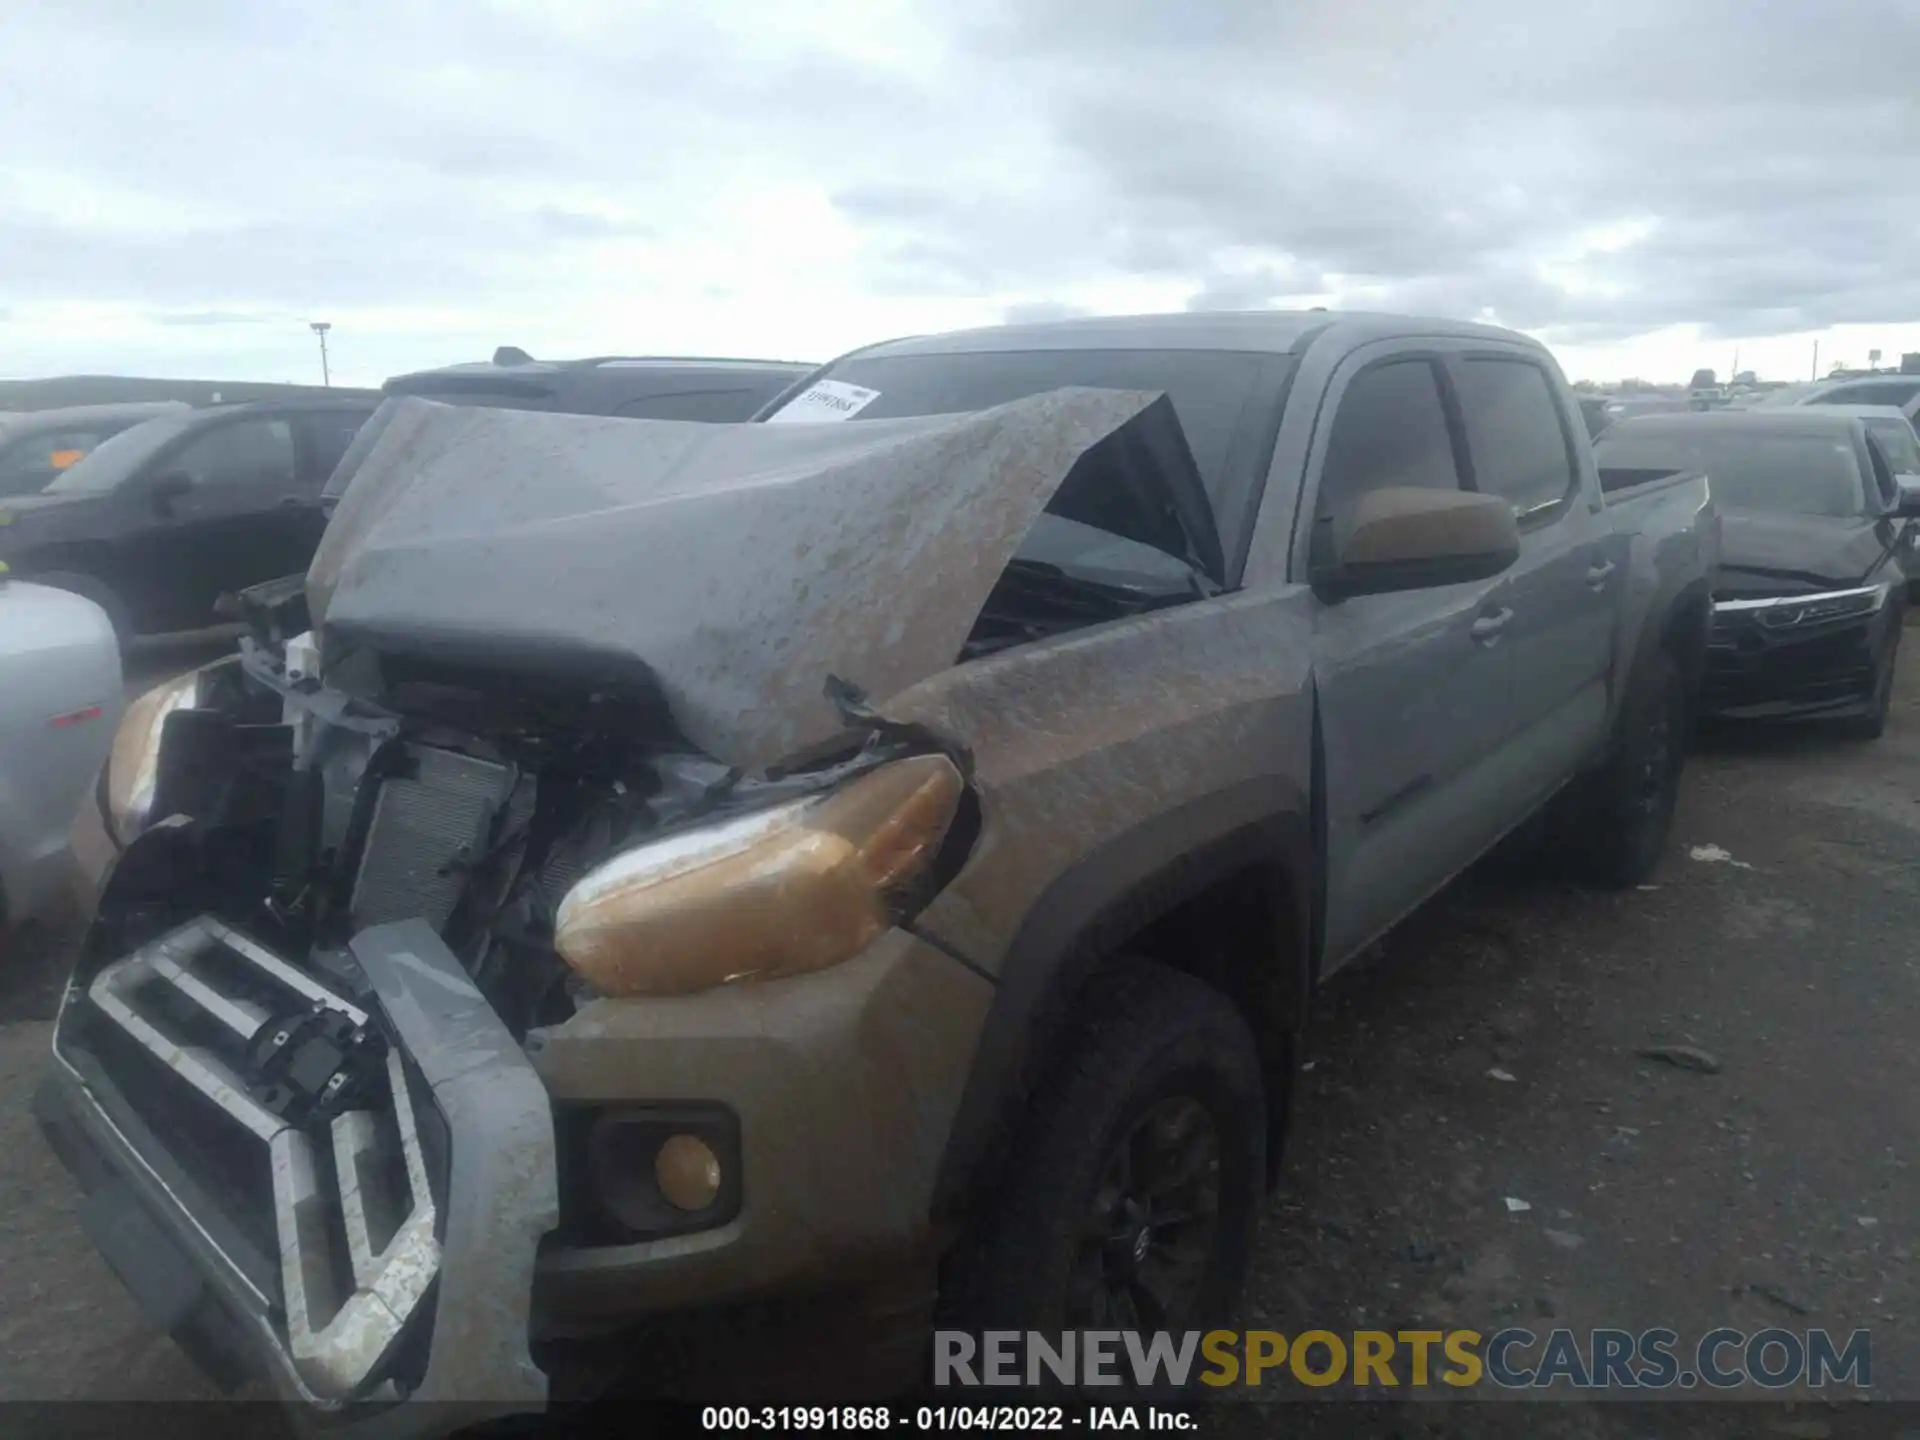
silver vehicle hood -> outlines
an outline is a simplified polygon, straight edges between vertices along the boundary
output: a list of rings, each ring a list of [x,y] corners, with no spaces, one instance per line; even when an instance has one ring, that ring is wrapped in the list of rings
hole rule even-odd
[[[824,691],[832,675],[881,700],[952,666],[989,592],[1028,530],[1082,455],[1153,405],[1154,394],[1068,388],[973,414],[824,424],[717,424],[602,418],[401,401],[347,485],[307,577],[308,606],[326,667],[354,648],[566,681],[603,693],[650,686],[686,739],[727,764],[757,769],[842,733],[846,724]]]

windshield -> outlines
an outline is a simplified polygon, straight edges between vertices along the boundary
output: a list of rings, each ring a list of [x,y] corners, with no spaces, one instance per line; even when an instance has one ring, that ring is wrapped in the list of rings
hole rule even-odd
[[[1596,444],[1596,459],[1604,469],[1647,471],[1701,470],[1709,474],[1714,501],[1720,509],[1787,515],[1854,517],[1867,514],[1866,495],[1855,448],[1848,438],[1754,432],[1715,434],[1699,433],[1623,434],[1616,428]]]
[[[106,440],[46,487],[46,494],[103,493],[115,489],[193,422],[193,416],[161,417],[138,424]]]
[[[1091,349],[855,357],[838,363],[827,373],[830,381],[875,392],[871,399],[862,397],[848,418],[881,419],[976,411],[1068,386],[1167,393],[1172,403],[1205,489],[1224,530],[1236,510],[1233,500],[1244,492],[1245,477],[1232,468],[1232,442],[1268,363],[1266,389],[1277,389],[1291,358],[1244,352],[1177,350],[1095,350]],[[795,397],[768,419],[790,418],[804,397]]]

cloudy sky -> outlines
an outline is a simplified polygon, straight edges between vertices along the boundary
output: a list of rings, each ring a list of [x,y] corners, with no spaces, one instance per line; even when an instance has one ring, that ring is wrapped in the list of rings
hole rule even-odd
[[[815,359],[887,335],[1062,313],[1328,304],[1499,319],[1554,344],[1570,374],[1682,379],[1697,364],[1804,379],[1817,336],[1822,365],[1920,349],[1920,0],[1615,0],[1603,5],[1421,0],[687,0],[10,0],[0,38],[0,376],[92,371],[279,380],[319,378],[309,319],[331,320],[336,380],[356,384],[517,344],[538,354],[719,353]]]

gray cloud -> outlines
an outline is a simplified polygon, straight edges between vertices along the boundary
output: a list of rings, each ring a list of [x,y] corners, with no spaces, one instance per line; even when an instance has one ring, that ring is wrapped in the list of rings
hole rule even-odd
[[[1465,12],[1435,3],[1259,5],[1221,0],[1176,8],[1139,0],[1106,7],[1097,26],[1070,0],[1009,5],[970,38],[1018,83],[1047,77],[1049,131],[1100,195],[1110,244],[1086,257],[1127,269],[1198,274],[1193,308],[1271,305],[1327,289],[1341,302],[1486,314],[1568,339],[1622,338],[1676,323],[1700,323],[1710,335],[1920,318],[1920,270],[1909,258],[1920,227],[1920,184],[1896,158],[1920,150],[1910,68],[1920,52],[1920,9],[1891,0],[1839,8],[1758,10],[1717,0],[1679,8],[1647,0],[1542,8],[1495,0]],[[1654,222],[1650,234],[1621,250],[1574,258],[1591,230],[1636,219]],[[1231,249],[1273,256],[1267,269],[1220,269],[1210,258]],[[1559,288],[1549,277],[1561,261],[1591,288]],[[1036,250],[1046,246],[1047,228],[1030,227]]]
[[[1186,287],[1194,310],[1329,302],[1499,318],[1567,344],[1601,344],[1688,322],[1716,337],[1919,320],[1920,110],[1911,96],[1920,12],[1909,0],[1761,7],[1729,0],[1585,0],[1555,7],[1487,0],[1466,9],[1437,1],[1111,0],[1000,0],[994,8],[918,6],[910,39],[871,44],[873,27],[793,26],[780,8],[662,7],[637,20],[618,7],[404,0],[379,8],[252,0],[21,0],[0,60],[0,307],[111,301],[212,341],[250,320],[358,307],[435,308],[477,317],[593,304],[595,254],[665,257],[708,245],[706,209],[734,190],[786,184],[820,196],[851,238],[834,277],[892,305],[1032,294],[1075,298],[1004,305],[1010,319],[1074,312],[1086,287],[1141,278]],[[733,287],[701,274],[687,292],[733,304]],[[1626,224],[1645,232],[1610,250],[1596,233]]]

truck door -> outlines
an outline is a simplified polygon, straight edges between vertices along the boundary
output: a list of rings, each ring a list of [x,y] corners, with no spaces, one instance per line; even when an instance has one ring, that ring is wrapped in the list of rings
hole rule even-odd
[[[1522,555],[1508,574],[1513,615],[1506,641],[1513,673],[1512,707],[1504,733],[1516,782],[1506,799],[1508,825],[1523,819],[1598,751],[1605,734],[1618,602],[1627,571],[1626,538],[1616,534],[1600,502],[1597,482],[1583,480],[1584,439],[1559,399],[1560,389],[1536,355],[1525,349],[1488,347],[1448,357],[1464,420],[1472,486],[1510,501],[1522,536]]]
[[[1497,776],[1491,758],[1499,746],[1510,705],[1511,651],[1502,641],[1513,612],[1505,576],[1315,604],[1314,665],[1323,751],[1327,839],[1326,962],[1336,965],[1418,904],[1498,836]],[[1353,505],[1369,490],[1391,486],[1463,488],[1464,439],[1439,352],[1407,353],[1403,341],[1358,350],[1334,375],[1327,396],[1333,419],[1319,425],[1307,465],[1316,539],[1338,532]]]

